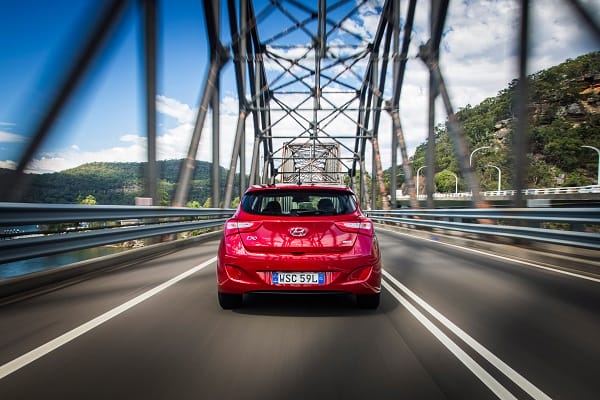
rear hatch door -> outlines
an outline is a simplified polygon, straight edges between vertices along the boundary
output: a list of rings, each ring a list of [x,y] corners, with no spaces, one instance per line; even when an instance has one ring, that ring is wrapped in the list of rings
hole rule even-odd
[[[358,233],[340,231],[333,218],[324,219],[310,218],[303,218],[267,219],[263,220],[259,228],[252,232],[245,232],[240,234],[244,245],[247,250],[252,252],[287,253],[303,253],[344,252],[352,249]]]

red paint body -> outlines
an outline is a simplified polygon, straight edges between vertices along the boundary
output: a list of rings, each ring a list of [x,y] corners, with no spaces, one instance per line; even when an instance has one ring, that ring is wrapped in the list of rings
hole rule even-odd
[[[381,287],[381,266],[380,253],[372,223],[361,211],[351,190],[345,187],[324,185],[272,185],[251,187],[245,194],[234,216],[227,221],[218,252],[217,276],[219,299],[226,298],[221,304],[225,308],[234,308],[241,305],[241,295],[249,292],[307,291],[352,293],[361,298],[371,298],[370,309],[378,306]],[[319,284],[303,284],[298,281],[311,278],[313,282],[317,282],[317,275],[297,274],[285,276],[289,281],[297,279],[298,283],[273,283],[274,274],[282,277],[285,272],[304,273],[319,273]]]

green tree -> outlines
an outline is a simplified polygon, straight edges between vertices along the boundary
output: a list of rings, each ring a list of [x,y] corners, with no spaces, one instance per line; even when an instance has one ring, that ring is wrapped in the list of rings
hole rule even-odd
[[[437,187],[437,192],[444,193],[454,193],[456,189],[457,183],[457,175],[455,178],[455,173],[447,169],[442,171],[435,175],[435,183]]]
[[[92,205],[96,205],[97,203],[96,197],[90,194],[83,198],[80,195],[78,198],[78,204]]]
[[[186,207],[193,208],[201,208],[201,207],[200,203],[196,200],[191,200],[193,201],[189,201],[186,203]]]

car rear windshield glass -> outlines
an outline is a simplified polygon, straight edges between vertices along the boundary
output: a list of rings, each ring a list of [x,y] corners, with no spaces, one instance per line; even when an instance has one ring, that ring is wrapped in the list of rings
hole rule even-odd
[[[348,214],[354,212],[356,208],[356,201],[354,196],[351,192],[337,191],[329,191],[317,190],[313,191],[303,190],[292,190],[286,191],[278,190],[268,191],[266,190],[247,193],[242,200],[241,206],[242,210],[248,213],[262,215],[279,215],[302,216],[329,215],[337,215]]]

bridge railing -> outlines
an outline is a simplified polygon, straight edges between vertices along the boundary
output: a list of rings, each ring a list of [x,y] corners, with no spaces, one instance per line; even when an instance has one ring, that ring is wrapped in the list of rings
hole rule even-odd
[[[600,208],[504,208],[500,209],[484,208],[482,209],[423,209],[419,210],[411,209],[389,210],[370,210],[365,213],[375,222],[398,225],[410,228],[435,229],[462,232],[490,236],[498,236],[529,241],[549,243],[561,245],[600,250]]]
[[[76,250],[153,237],[162,237],[182,232],[203,231],[221,228],[227,218],[233,214],[234,209],[167,207],[63,205],[44,204],[0,203],[0,263],[56,254]],[[600,250],[600,208],[499,208],[482,209],[423,209],[371,210],[366,213],[376,222],[399,225],[412,228],[438,229],[504,237]]]
[[[153,237],[162,237],[184,232],[199,231],[207,231],[222,227],[226,219],[234,213],[233,209],[136,206],[105,206],[8,203],[0,203],[0,263],[52,255],[71,251]]]
[[[531,189],[522,189],[521,194],[528,196],[552,195],[571,194],[587,194],[591,193],[596,194],[600,193],[600,185],[587,185],[589,186],[573,187],[543,188]],[[433,199],[472,198],[472,192],[457,192],[455,193],[433,193]],[[489,191],[479,192],[484,197],[509,196],[516,196],[516,190],[495,190],[493,191]],[[398,200],[409,199],[410,195],[405,195],[398,189],[396,197]],[[419,200],[427,200],[427,195],[421,193],[418,197]]]

